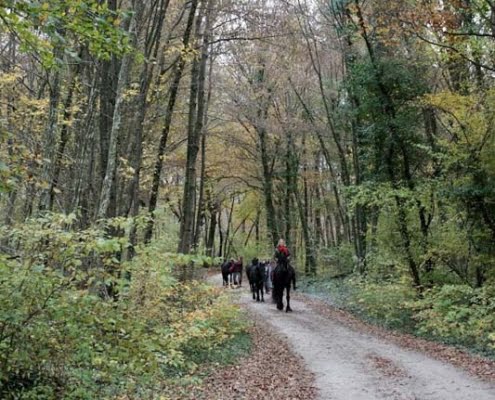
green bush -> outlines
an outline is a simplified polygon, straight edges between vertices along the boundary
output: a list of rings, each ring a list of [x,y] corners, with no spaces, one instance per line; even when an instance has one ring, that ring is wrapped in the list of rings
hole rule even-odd
[[[118,263],[119,253],[127,247],[124,239],[107,239],[104,232],[94,229],[79,232],[67,230],[71,217],[49,216],[41,223],[33,221],[10,232],[8,236],[11,243],[16,243],[19,259],[0,258],[0,399],[89,399],[125,396],[133,398],[150,398],[169,382],[194,373],[198,367],[198,361],[204,361],[233,337],[243,333],[246,324],[239,318],[238,310],[220,290],[199,282],[180,282],[173,277],[172,271],[178,263],[193,262],[195,258],[158,252],[153,246],[137,250],[139,254],[132,262],[125,264]],[[200,257],[195,264],[201,265],[204,260]]]
[[[470,287],[466,285],[445,285],[445,286],[428,291],[421,300],[416,301],[413,306],[416,313],[415,318],[418,323],[418,334],[430,336],[452,343],[472,347],[495,354],[495,289],[492,285],[480,289]]]
[[[330,247],[322,248],[320,252],[320,257],[322,261],[321,271],[319,271],[320,275],[331,278],[341,276],[350,275],[354,270],[356,261],[354,255],[354,250],[352,244],[343,244],[337,247]]]
[[[364,317],[371,320],[375,323],[391,328],[399,329],[411,332],[414,328],[413,312],[410,307],[410,303],[416,298],[417,293],[412,289],[410,285],[403,283],[372,283],[360,280],[354,280],[352,284],[354,287],[353,293],[354,297],[351,307]]]

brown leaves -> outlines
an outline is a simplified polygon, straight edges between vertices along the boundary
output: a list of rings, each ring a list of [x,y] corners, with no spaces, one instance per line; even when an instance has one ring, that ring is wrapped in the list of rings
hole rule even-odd
[[[495,382],[495,362],[453,347],[419,338],[412,335],[389,331],[364,322],[347,312],[330,306],[321,301],[312,299],[300,294],[294,294],[297,299],[303,301],[321,315],[337,321],[348,327],[357,331],[369,333],[375,336],[392,342],[402,347],[424,353],[435,359],[449,363],[457,367],[465,370],[472,375],[490,382]],[[371,359],[375,364],[385,375],[389,374],[394,375],[403,373],[399,370],[395,370],[395,366],[391,365],[385,360],[371,356]]]
[[[407,373],[402,369],[396,365],[395,365],[393,361],[387,358],[382,357],[374,353],[366,354],[366,358],[373,364],[375,370],[385,377],[400,378],[406,377]]]
[[[240,359],[238,364],[220,369],[208,377],[200,387],[192,388],[188,399],[235,400],[275,399],[298,400],[310,400],[316,398],[316,389],[313,385],[313,375],[307,371],[302,360],[291,352],[289,347],[282,338],[269,331],[264,321],[260,321],[256,315],[250,314],[255,323],[250,331],[252,339],[252,353],[246,358]]]

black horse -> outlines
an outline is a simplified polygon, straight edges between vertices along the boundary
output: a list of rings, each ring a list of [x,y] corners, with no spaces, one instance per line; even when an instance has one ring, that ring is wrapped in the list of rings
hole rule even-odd
[[[231,263],[230,261],[226,261],[222,264],[221,269],[223,280],[223,286],[229,286],[229,281],[231,281],[231,273],[230,269],[231,267]]]
[[[258,259],[256,258],[254,258],[251,263],[246,268],[246,274],[250,288],[251,292],[253,292],[253,289],[251,277],[251,270],[257,265],[258,261]]]
[[[249,268],[249,278],[253,299],[259,302],[264,302],[264,292],[265,270],[265,264],[256,262]]]
[[[284,288],[286,291],[286,299],[287,303],[286,308],[286,312],[291,312],[292,310],[290,306],[290,290],[291,282],[293,285],[293,289],[296,290],[296,276],[294,268],[287,262],[283,263],[279,263],[273,272],[273,297],[277,304],[277,310],[283,310],[283,296]]]

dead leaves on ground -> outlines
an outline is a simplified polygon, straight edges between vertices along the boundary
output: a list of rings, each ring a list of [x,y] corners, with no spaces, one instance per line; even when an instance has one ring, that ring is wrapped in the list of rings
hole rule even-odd
[[[222,368],[215,372],[204,380],[202,385],[192,388],[187,399],[230,400],[270,400],[274,399],[295,400],[310,400],[316,398],[316,389],[313,384],[314,377],[306,368],[303,361],[291,351],[285,340],[273,333],[259,317],[254,314],[250,313],[250,318],[255,322],[251,328],[252,348],[251,354],[247,357],[239,360],[238,364]]]
[[[491,360],[471,354],[457,348],[419,338],[412,335],[391,331],[369,324],[359,319],[348,312],[338,309],[327,304],[320,300],[313,299],[301,294],[295,294],[297,299],[304,302],[319,314],[326,317],[339,322],[348,327],[356,331],[369,333],[377,337],[385,339],[407,349],[421,352],[435,359],[449,363],[457,367],[465,370],[472,375],[489,382],[495,382],[495,362]]]

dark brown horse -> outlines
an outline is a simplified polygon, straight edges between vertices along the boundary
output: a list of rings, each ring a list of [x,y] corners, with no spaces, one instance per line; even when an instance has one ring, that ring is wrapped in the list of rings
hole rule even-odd
[[[264,302],[264,292],[265,270],[265,264],[261,263],[256,259],[256,263],[253,263],[249,270],[249,278],[253,299],[259,302]]]
[[[277,304],[277,310],[283,310],[283,296],[284,288],[286,291],[286,299],[287,303],[286,308],[286,312],[291,312],[292,310],[290,306],[290,294],[291,282],[293,285],[293,289],[296,290],[296,276],[294,268],[290,266],[288,262],[279,263],[273,272],[273,297]]]
[[[232,272],[230,271],[231,267],[231,263],[230,261],[226,261],[222,264],[221,269],[223,280],[223,286],[229,286],[230,283],[232,283]]]

